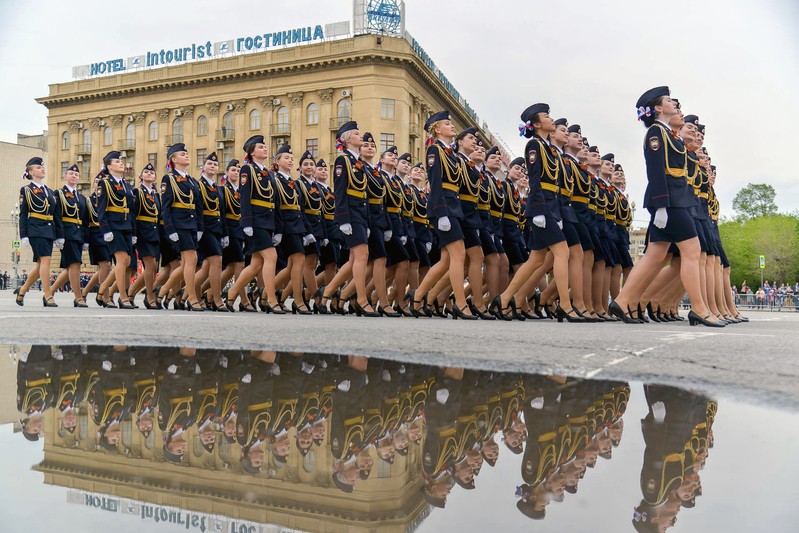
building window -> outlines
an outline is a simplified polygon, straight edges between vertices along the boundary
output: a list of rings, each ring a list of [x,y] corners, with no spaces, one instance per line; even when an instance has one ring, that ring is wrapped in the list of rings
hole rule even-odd
[[[148,141],[158,141],[158,124],[155,120],[149,123],[148,130]]]
[[[70,165],[69,162],[62,162],[61,165],[61,175],[62,177],[65,176],[66,172]]]
[[[129,124],[126,128],[126,140],[130,142],[131,143],[135,142],[135,127],[133,124]]]
[[[157,169],[157,153],[149,153],[148,156],[148,163],[152,165],[153,167]]]
[[[318,156],[318,152],[319,144],[318,139],[306,139],[306,151],[311,152],[313,158],[316,159]]]
[[[222,159],[224,166],[220,165],[220,168],[227,168],[228,163],[233,159],[233,147],[230,143],[226,143],[225,147],[223,149],[222,155]]]
[[[89,130],[84,130],[83,135],[83,144],[86,146],[83,148],[87,148],[91,146],[91,131]]]
[[[289,124],[289,114],[287,106],[281,106],[277,111],[277,124]]]
[[[112,128],[107,126],[104,130],[103,135],[103,142],[104,146],[108,146],[112,144],[113,140]]]
[[[183,133],[182,128],[182,119],[178,118],[175,118],[172,124],[172,131],[173,137],[182,136]]]
[[[62,133],[61,142],[61,149],[64,150],[68,150],[70,147],[70,143],[69,132],[64,132]]]
[[[381,119],[395,119],[395,99],[387,99],[383,98],[385,99],[381,99]]]
[[[319,122],[319,108],[317,104],[311,103],[307,108],[307,125],[317,125]]]
[[[350,101],[347,99],[343,99],[338,102],[337,107],[337,119],[343,119],[350,120],[351,114]]]
[[[206,158],[208,154],[206,149],[198,149],[197,152],[197,167],[201,169],[204,165],[205,159]]]
[[[381,154],[387,150],[391,147],[395,145],[395,138],[394,134],[389,134],[381,133],[380,138],[380,150],[379,154]]]
[[[204,115],[200,115],[197,120],[197,136],[206,136],[208,132],[208,124],[207,119]]]
[[[227,112],[223,117],[223,127],[228,131],[233,131],[234,127],[234,120],[233,113],[231,112]]]
[[[249,118],[250,116],[250,129],[255,131],[260,130],[261,126],[261,114],[259,110],[253,109],[250,113]]]

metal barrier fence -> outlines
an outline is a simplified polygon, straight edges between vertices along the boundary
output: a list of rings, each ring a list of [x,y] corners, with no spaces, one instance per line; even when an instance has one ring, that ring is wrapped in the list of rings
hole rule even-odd
[[[758,297],[755,293],[748,293],[746,294],[739,294],[735,295],[735,303],[739,308],[752,309],[759,309],[773,311],[799,311],[799,295],[795,294],[776,294],[766,295]]]

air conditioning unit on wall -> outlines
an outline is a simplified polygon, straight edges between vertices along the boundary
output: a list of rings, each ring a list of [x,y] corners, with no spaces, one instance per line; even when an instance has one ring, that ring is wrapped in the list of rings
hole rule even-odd
[[[234,105],[232,104],[227,104],[226,108],[229,112],[230,111],[234,110]]]
[[[341,91],[341,96],[346,98],[351,96],[351,91],[346,89]]]

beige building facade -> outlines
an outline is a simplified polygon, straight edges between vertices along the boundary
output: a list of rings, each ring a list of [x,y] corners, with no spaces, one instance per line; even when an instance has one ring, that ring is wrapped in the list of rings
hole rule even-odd
[[[50,86],[50,94],[37,100],[48,108],[48,173],[58,175],[75,161],[82,170],[81,189],[88,192],[91,178],[99,172],[104,154],[114,149],[123,152],[130,179],[134,180],[149,161],[162,171],[166,162],[166,150],[174,143],[185,142],[192,160],[191,172],[197,176],[205,156],[215,150],[223,163],[244,157],[242,146],[251,135],[265,135],[273,154],[281,144],[290,143],[297,158],[306,148],[330,163],[335,157],[335,131],[345,120],[357,120],[362,131],[372,131],[380,150],[396,144],[400,152],[410,151],[415,162],[423,158],[426,137],[422,129],[428,115],[442,109],[449,109],[458,128],[476,125],[473,116],[408,39],[368,34],[300,46],[73,81]]]

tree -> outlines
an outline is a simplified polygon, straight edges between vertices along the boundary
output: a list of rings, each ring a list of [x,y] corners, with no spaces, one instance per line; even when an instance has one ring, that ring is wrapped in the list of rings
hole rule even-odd
[[[744,221],[739,220],[725,222],[719,225],[720,234],[724,248],[731,265],[732,284],[740,287],[743,280],[747,280],[749,286],[756,290],[760,282],[759,256],[764,254],[766,261],[765,277],[784,283],[793,283],[799,279],[799,218],[789,215],[778,214],[759,217]]]
[[[754,184],[750,183],[738,192],[733,201],[733,208],[736,212],[739,219],[744,220],[761,216],[772,215],[777,214],[777,206],[775,202],[776,192],[772,186],[767,184]]]

